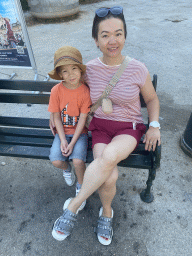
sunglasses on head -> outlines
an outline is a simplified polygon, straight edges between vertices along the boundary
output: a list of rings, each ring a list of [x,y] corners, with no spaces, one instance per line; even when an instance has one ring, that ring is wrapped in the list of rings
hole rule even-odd
[[[97,16],[101,18],[106,16],[110,13],[108,12],[111,12],[111,14],[116,15],[122,14],[123,12],[123,8],[120,6],[113,6],[115,7],[107,8],[103,7],[96,10],[95,13]]]

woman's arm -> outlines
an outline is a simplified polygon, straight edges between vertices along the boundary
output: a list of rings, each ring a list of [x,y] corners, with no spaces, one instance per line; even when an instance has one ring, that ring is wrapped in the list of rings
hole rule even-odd
[[[160,109],[159,105],[159,101],[151,80],[149,73],[148,72],[147,78],[145,84],[141,89],[141,93],[147,106],[148,114],[149,118],[149,122],[155,121],[159,122],[159,109]],[[145,143],[145,150],[149,150],[150,151],[153,146],[153,151],[155,150],[157,141],[159,146],[161,142],[160,137],[160,133],[159,128],[155,128],[151,126],[150,126],[146,134],[143,142]]]

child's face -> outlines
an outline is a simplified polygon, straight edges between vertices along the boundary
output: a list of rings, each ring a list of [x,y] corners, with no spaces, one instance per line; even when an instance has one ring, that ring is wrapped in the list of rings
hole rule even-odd
[[[81,69],[76,65],[63,65],[65,66],[61,66],[60,69],[59,75],[64,82],[70,87],[71,85],[71,87],[75,87],[79,85],[79,83],[81,76]]]

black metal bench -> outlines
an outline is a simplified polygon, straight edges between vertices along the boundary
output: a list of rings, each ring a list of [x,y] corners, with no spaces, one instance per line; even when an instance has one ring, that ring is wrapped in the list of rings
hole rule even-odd
[[[44,159],[48,159],[50,149],[53,140],[53,136],[49,128],[49,119],[28,118],[9,116],[0,116],[0,155],[5,156]],[[51,88],[56,84],[55,82],[39,81],[13,80],[0,80],[0,103],[39,104],[48,104]],[[156,170],[160,165],[161,151],[161,147],[157,146],[155,151],[150,151],[152,152],[145,151],[145,144],[143,144],[141,140],[139,145],[135,151],[126,159],[120,162],[118,166],[127,167],[145,169],[149,169],[148,179],[146,183],[148,187],[141,192],[140,196],[143,201],[149,203],[153,201],[153,196],[151,192],[152,181],[155,180]],[[87,159],[87,163],[89,163],[93,160],[93,156],[91,146],[91,135],[89,134],[88,152]],[[157,83],[157,76],[153,75],[153,83],[155,90]],[[146,105],[141,95],[141,106],[146,108]],[[147,128],[148,124],[146,124]]]

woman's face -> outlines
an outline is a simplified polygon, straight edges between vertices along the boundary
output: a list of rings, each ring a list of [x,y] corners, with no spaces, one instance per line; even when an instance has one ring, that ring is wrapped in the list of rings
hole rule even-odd
[[[125,33],[123,24],[122,20],[121,20],[117,18],[111,18],[109,19],[104,20],[99,24],[98,35],[98,40],[95,40],[97,46],[98,46],[105,57],[117,57],[120,55],[125,43]]]

